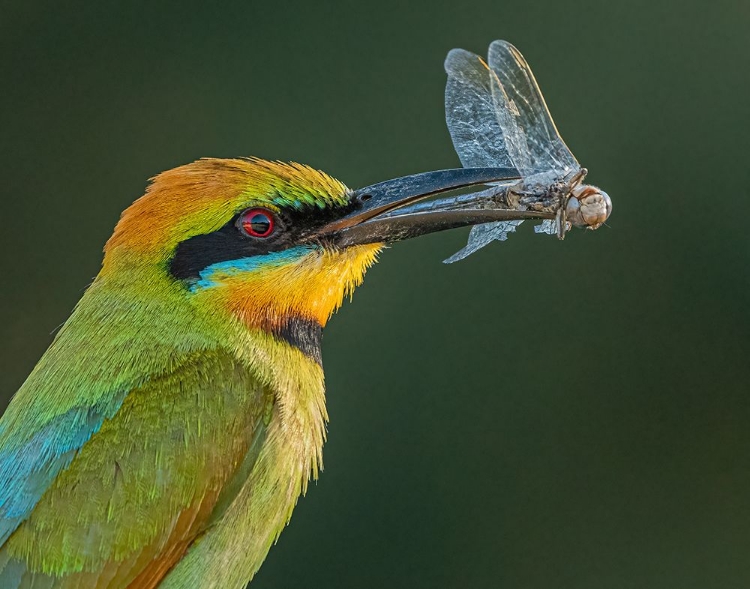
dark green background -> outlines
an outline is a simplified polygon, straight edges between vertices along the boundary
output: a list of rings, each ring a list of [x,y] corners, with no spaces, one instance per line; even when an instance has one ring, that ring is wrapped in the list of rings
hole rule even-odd
[[[491,40],[502,37],[518,45],[532,65],[562,134],[580,160],[615,200],[609,229],[573,233],[563,242],[533,234],[530,227],[456,265],[440,263],[465,243],[466,230],[434,235],[393,247],[326,330],[324,349],[331,420],[324,475],[303,500],[252,587],[639,588],[747,588],[750,584],[749,218],[750,5],[746,2],[540,2],[361,2],[335,7],[318,3],[105,3],[0,3],[0,188],[2,199],[0,322],[0,398],[5,406],[99,267],[102,246],[123,209],[143,192],[148,177],[199,157],[252,155],[302,161],[323,169],[354,187],[400,175],[458,165],[443,120],[444,55],[455,45],[483,53]]]

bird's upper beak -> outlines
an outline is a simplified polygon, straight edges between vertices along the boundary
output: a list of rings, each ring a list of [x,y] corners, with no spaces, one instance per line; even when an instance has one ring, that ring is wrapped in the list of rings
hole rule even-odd
[[[424,202],[418,202],[440,193],[483,185],[515,183],[521,176],[515,168],[462,168],[416,174],[386,181],[356,190],[352,194],[347,213],[316,231],[316,237],[322,237],[341,247],[361,244],[398,241],[437,231],[488,222],[539,216],[530,211],[511,210],[494,207],[486,192],[479,192]]]

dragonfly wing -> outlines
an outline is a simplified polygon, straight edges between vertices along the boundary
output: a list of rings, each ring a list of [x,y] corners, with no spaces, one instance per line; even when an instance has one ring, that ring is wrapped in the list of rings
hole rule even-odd
[[[515,166],[508,153],[502,130],[496,117],[489,66],[478,56],[462,49],[452,49],[445,60],[445,69],[448,76],[445,95],[446,122],[456,151],[464,167],[492,167]]]
[[[445,96],[446,121],[456,151],[464,167],[505,166],[516,166],[508,152],[503,132],[496,113],[496,102],[492,92],[492,84],[489,67],[485,61],[475,54],[462,49],[452,49],[445,60],[445,70],[448,75]],[[504,241],[522,221],[518,220],[483,224],[472,228],[467,245],[461,250],[447,259],[444,263],[452,263],[466,257],[495,240]]]
[[[510,156],[523,176],[527,177],[541,172],[558,171],[562,176],[581,167],[560,136],[554,123],[528,63],[517,49],[507,41],[497,40],[489,46],[488,60],[491,71],[490,81],[498,124],[502,130]]]
[[[492,223],[483,224],[472,227],[467,244],[464,248],[454,254],[445,260],[444,263],[449,264],[463,259],[487,245],[494,240],[503,241],[507,240],[510,233],[515,232],[516,228],[524,221],[520,220],[511,220]]]
[[[554,235],[558,233],[558,229],[557,227],[558,223],[556,219],[550,220],[548,219],[537,225],[534,228],[535,233],[539,234],[542,233],[550,235]]]

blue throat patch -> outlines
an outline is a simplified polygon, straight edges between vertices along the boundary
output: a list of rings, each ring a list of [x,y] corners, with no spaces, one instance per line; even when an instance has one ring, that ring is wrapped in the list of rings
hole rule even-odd
[[[223,279],[245,273],[281,266],[292,263],[318,250],[319,246],[299,246],[276,252],[249,257],[215,263],[206,267],[200,271],[199,278],[190,284],[190,291],[195,292],[220,285]]]

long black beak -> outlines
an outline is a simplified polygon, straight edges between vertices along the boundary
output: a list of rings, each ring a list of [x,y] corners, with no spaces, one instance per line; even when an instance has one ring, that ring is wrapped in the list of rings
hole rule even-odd
[[[342,247],[359,244],[399,241],[428,233],[469,225],[494,221],[540,216],[529,211],[510,210],[497,204],[491,190],[426,202],[419,202],[432,196],[449,191],[485,185],[512,184],[521,178],[519,172],[513,168],[460,168],[416,174],[382,182],[354,191],[351,197],[349,210],[345,215],[326,225],[316,232],[318,236],[323,236]]]

